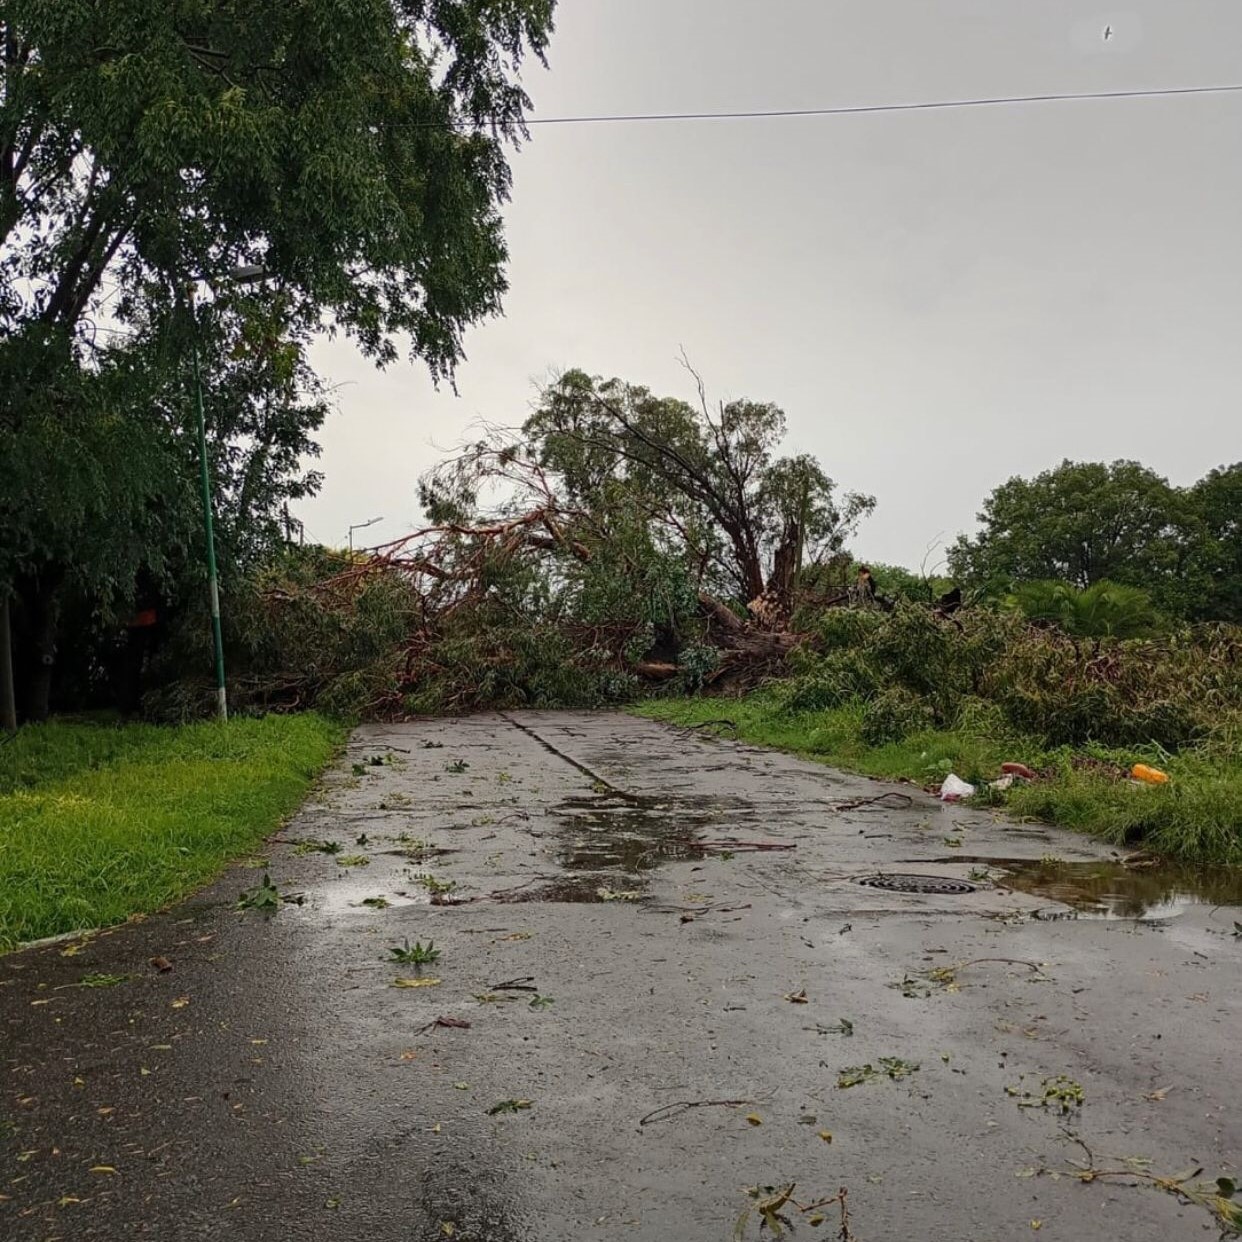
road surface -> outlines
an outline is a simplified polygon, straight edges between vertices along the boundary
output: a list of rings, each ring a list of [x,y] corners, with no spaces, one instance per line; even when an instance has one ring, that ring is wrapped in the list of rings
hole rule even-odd
[[[313,798],[264,855],[285,901],[275,915],[235,909],[238,891],[261,883],[262,868],[240,867],[185,906],[119,930],[0,958],[0,1236],[8,1242],[129,1238],[402,1242],[727,1242],[745,1208],[795,1185],[781,1212],[803,1238],[944,1242],[1164,1242],[1217,1236],[1212,1211],[1150,1180],[1202,1168],[1201,1185],[1235,1173],[1242,1156],[1238,910],[1184,902],[1134,881],[1130,904],[1101,919],[1056,903],[1038,859],[1054,854],[1084,873],[1111,853],[1078,836],[1008,822],[763,750],[608,713],[523,713],[361,728]],[[908,872],[974,891],[910,893],[859,883]],[[420,968],[384,960],[406,942],[433,942],[440,958]],[[114,986],[72,986],[96,975],[128,976]],[[1012,860],[1012,882],[984,860]],[[761,1238],[753,1212],[739,1236]],[[1118,1175],[1083,1180],[1084,1165]]]

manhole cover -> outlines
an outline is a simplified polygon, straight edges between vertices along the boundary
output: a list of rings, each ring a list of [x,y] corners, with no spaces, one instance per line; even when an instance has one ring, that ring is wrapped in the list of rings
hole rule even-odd
[[[861,878],[857,881],[860,885],[890,891],[914,893],[947,894],[964,894],[976,891],[976,886],[966,881],[943,877],[908,874],[881,874]]]

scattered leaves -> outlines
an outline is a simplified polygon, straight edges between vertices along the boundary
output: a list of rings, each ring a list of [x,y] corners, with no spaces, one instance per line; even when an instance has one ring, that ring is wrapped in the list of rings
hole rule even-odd
[[[555,1003],[554,998],[537,994],[529,1001],[529,1008],[542,1010],[547,1008]]]
[[[417,877],[417,881],[434,895],[442,894],[450,892],[456,888],[456,881],[443,881],[430,874],[424,874]]]
[[[884,1077],[897,1081],[905,1078],[920,1069],[919,1063],[912,1063],[896,1057],[880,1057],[876,1065],[869,1064],[847,1067],[838,1072],[837,1088],[845,1089]]]
[[[441,978],[420,978],[399,977],[394,979],[390,986],[395,988],[410,989],[437,986],[441,984]]]
[[[116,986],[127,981],[130,977],[125,974],[88,973],[82,976],[75,986],[87,988],[104,988]]]
[[[352,855],[341,855],[336,858],[337,865],[344,868],[370,865],[370,858],[365,855],[356,854]]]
[[[294,849],[295,854],[304,855],[317,852],[332,855],[340,854],[342,847],[339,842],[324,840],[308,839],[297,844]]]
[[[1018,1085],[1005,1087],[1006,1094],[1018,1099],[1019,1107],[1028,1108],[1053,1108],[1064,1116],[1083,1106],[1085,1098],[1082,1086],[1064,1074],[1042,1079],[1038,1092],[1023,1088],[1021,1078]]]
[[[489,1116],[510,1113],[516,1113],[520,1111],[529,1110],[532,1106],[533,1101],[525,1099],[512,1098],[498,1101],[486,1111]]]
[[[789,1002],[796,1004],[806,1004],[810,1002],[804,987],[798,991],[785,994],[784,999]]]
[[[602,902],[619,901],[638,901],[642,895],[640,890],[613,890],[605,885],[596,889],[596,894]]]
[[[161,956],[154,956],[149,959],[149,964],[157,971],[161,973],[167,973],[172,971],[173,967],[173,963],[165,957]]]
[[[358,903],[360,906],[380,910],[386,909],[390,907],[392,903],[382,896],[377,896],[364,899]]]
[[[746,1115],[745,1120],[752,1126],[756,1127],[763,1124],[762,1119],[758,1114],[753,1112]]]

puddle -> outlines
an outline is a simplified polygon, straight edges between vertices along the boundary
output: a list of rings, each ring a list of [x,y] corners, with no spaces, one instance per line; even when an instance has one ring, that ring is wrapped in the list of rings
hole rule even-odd
[[[696,803],[693,809],[678,804],[675,800],[650,798],[615,792],[575,797],[564,800],[558,808],[563,817],[556,850],[557,863],[569,871],[595,871],[612,869],[634,874],[649,871],[667,863],[702,859],[705,851],[700,843],[700,830],[711,827],[713,836],[726,829],[729,812],[750,812],[746,803],[720,800]]]
[[[1045,897],[1069,907],[1070,911],[1036,911],[1035,918],[1143,919],[1156,920],[1172,917],[1193,906],[1242,906],[1242,868],[1199,869],[1166,865],[1150,868],[1132,869],[1110,861],[1065,862],[964,857],[953,861],[994,868],[1006,874],[995,883],[1037,897]]]
[[[503,904],[530,903],[605,903],[623,905],[633,905],[645,895],[632,881],[619,881],[614,873],[568,875],[493,895],[493,899]]]
[[[301,909],[314,912],[349,913],[360,915],[373,915],[387,908],[430,904],[430,893],[411,895],[407,893],[387,891],[380,888],[363,888],[353,885],[334,884],[314,891],[314,895]],[[361,904],[366,898],[382,898],[388,906],[378,908]]]

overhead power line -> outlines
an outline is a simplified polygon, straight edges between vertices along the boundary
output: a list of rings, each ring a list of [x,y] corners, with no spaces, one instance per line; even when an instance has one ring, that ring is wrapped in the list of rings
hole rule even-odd
[[[988,97],[886,104],[845,105],[819,108],[701,112],[582,115],[526,118],[524,124],[534,126],[650,122],[764,119],[942,110],[1067,101],[1108,100],[1221,94],[1242,92],[1241,83],[1212,86],[1103,91],[1072,93],[1052,93],[999,97]],[[496,121],[503,126],[516,126],[524,122]]]

